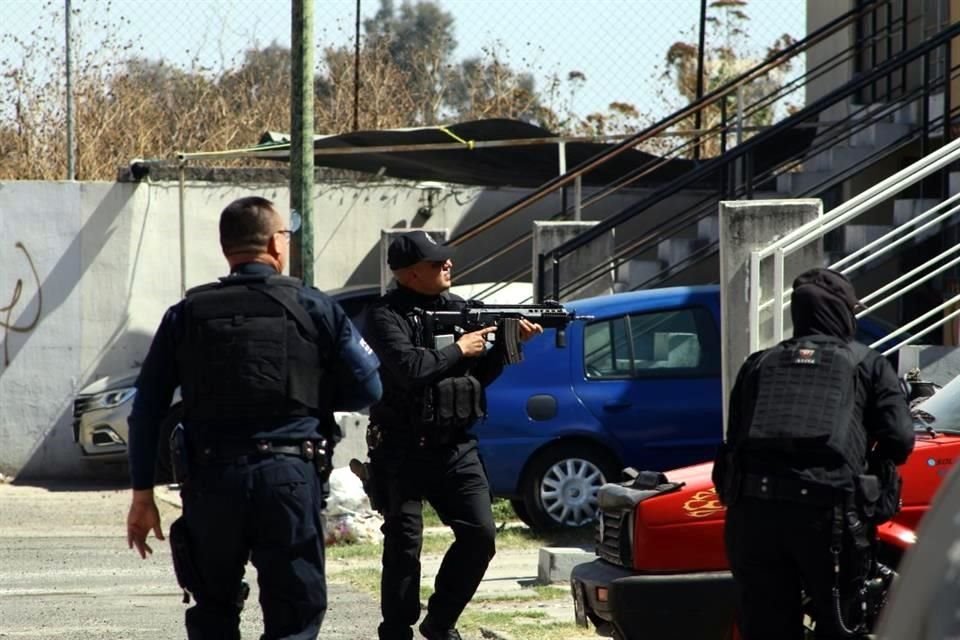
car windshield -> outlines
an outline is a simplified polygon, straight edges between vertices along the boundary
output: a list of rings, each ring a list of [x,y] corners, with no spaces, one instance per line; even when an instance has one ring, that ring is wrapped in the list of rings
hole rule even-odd
[[[960,376],[953,379],[940,390],[913,408],[912,412],[915,423],[915,427],[925,431],[928,427],[938,431],[960,432]]]

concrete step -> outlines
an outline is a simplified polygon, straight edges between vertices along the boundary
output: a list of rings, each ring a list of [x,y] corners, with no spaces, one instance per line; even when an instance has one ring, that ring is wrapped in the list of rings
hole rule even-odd
[[[781,174],[777,176],[777,191],[782,194],[788,197],[807,196],[815,196],[815,193],[811,194],[809,190],[819,185],[823,184],[831,178],[834,172],[821,170],[814,171],[808,170],[802,170]]]
[[[577,565],[594,561],[597,557],[594,552],[592,547],[542,547],[539,552],[538,575],[538,583],[542,584],[559,583],[569,583],[572,570]]]
[[[717,215],[711,215],[698,221],[696,237],[702,242],[707,244],[715,242],[719,239],[719,220]]]
[[[661,260],[641,259],[631,259],[618,267],[617,280],[615,288],[621,291],[631,290],[635,286],[646,281],[661,272],[665,266]]]
[[[840,172],[856,165],[876,151],[874,147],[862,146],[853,147],[841,146],[834,146],[810,158],[804,165],[804,171],[821,171],[833,174]]]
[[[912,128],[908,123],[876,122],[853,133],[849,140],[849,147],[868,147],[872,148],[885,147],[892,144],[909,133]]]
[[[673,265],[688,257],[704,243],[696,238],[675,238],[677,237],[664,240],[659,243],[657,249],[657,258],[668,266]]]
[[[841,228],[841,250],[844,256],[860,249],[890,231],[892,227],[888,225],[848,224]]]
[[[903,198],[894,200],[894,225],[898,226],[902,225],[940,203],[939,199]],[[913,243],[919,243],[940,233],[943,225],[941,223],[931,227],[913,239]]]
[[[894,114],[894,122],[906,124],[919,124],[922,119],[921,107],[923,98],[921,97],[897,109]],[[933,119],[941,117],[944,109],[944,104],[943,93],[939,92],[928,97],[929,111],[929,117]]]

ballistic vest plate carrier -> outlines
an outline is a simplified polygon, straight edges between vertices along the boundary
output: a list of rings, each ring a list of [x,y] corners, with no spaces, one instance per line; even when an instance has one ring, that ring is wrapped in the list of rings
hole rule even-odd
[[[859,365],[869,353],[868,348],[858,343],[825,337],[814,337],[782,342],[763,355],[759,364],[757,392],[752,419],[743,444],[751,450],[779,451],[797,457],[798,461],[831,464],[845,462],[853,466],[863,456],[862,413],[856,402]]]
[[[281,276],[233,276],[188,291],[185,302],[185,339],[177,352],[181,371],[185,418],[209,422],[253,421],[257,419],[311,414],[322,408],[320,387],[324,372],[321,365],[327,360],[320,352],[315,324],[296,298],[301,285],[298,280]]]

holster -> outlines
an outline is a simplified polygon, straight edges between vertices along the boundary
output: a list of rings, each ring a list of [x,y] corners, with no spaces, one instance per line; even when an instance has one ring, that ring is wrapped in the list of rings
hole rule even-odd
[[[193,550],[193,544],[188,531],[185,519],[181,516],[172,523],[169,529],[169,539],[175,574],[179,585],[183,590],[183,603],[189,603],[191,593],[195,595],[202,589],[202,581],[194,559]]]
[[[374,466],[369,463],[362,462],[355,458],[350,460],[349,465],[352,472],[361,480],[363,489],[369,500],[372,509],[383,514],[387,502],[386,487],[379,480],[378,474],[374,471]]]
[[[169,440],[170,457],[174,479],[174,481],[182,486],[186,486],[189,480],[190,474],[190,468],[189,451],[185,429],[181,422],[172,429]]]

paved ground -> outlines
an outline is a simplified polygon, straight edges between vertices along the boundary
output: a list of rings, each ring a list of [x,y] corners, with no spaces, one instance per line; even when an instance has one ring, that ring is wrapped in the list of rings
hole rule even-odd
[[[173,577],[168,545],[155,544],[153,556],[144,561],[126,546],[124,525],[129,496],[128,490],[111,487],[48,486],[36,487],[0,483],[0,638],[26,640],[151,640],[183,637],[181,596]],[[543,605],[532,591],[521,586],[536,580],[538,549],[518,551],[504,550],[497,555],[472,607],[484,607],[484,600],[496,601],[495,607],[539,608],[551,619],[572,621],[572,604],[566,599]],[[376,599],[336,582],[336,568],[330,567],[330,604],[321,637],[354,640],[374,637],[380,610]],[[257,638],[262,627],[257,606],[248,606],[243,615],[242,632],[245,638]],[[161,512],[166,528],[179,513],[174,501],[161,501]],[[424,558],[424,581],[432,581],[440,558]],[[505,593],[527,598],[514,604],[498,602]],[[256,603],[255,575],[248,576],[252,589],[250,602]]]

